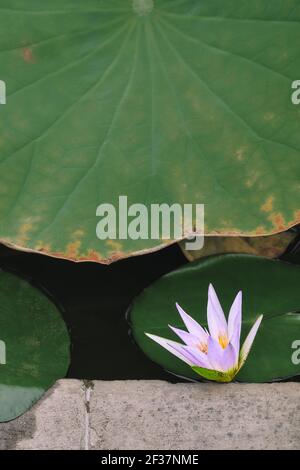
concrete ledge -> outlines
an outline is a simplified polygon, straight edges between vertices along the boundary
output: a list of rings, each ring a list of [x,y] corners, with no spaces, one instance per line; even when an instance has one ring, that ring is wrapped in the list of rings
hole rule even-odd
[[[121,381],[107,382],[97,381],[88,383],[72,380],[62,380],[31,410],[13,422],[0,424],[0,449],[136,449],[194,450],[217,449],[300,449],[300,383],[230,385],[208,384],[171,384],[159,381]]]
[[[83,385],[80,381],[70,380],[61,380],[44,396],[44,398],[25,414],[15,420],[8,423],[0,423],[0,449],[22,449],[26,450],[35,449],[46,450],[79,449],[84,446],[85,424],[85,391]]]

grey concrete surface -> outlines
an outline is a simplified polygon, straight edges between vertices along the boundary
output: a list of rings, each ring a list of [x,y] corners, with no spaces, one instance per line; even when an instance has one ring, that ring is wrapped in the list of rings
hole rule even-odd
[[[0,450],[19,449],[29,450],[34,449],[46,450],[79,449],[84,447],[85,425],[85,415],[86,411],[85,400],[85,390],[82,382],[74,380],[62,380],[57,383],[32,409],[20,417],[10,422],[0,424]]]
[[[300,449],[300,383],[272,384],[179,384],[175,385],[159,381],[120,381],[108,382],[96,381],[87,383],[73,380],[62,380],[36,405],[23,416],[9,423],[0,423],[0,449],[122,449],[163,449],[167,450],[184,449],[195,450],[212,449]]]

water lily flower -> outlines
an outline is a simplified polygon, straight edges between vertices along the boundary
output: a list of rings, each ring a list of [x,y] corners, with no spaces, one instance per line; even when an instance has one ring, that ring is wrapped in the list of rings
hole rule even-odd
[[[178,311],[187,329],[187,331],[170,326],[171,330],[182,340],[184,344],[154,335],[146,333],[146,335],[177,357],[189,365],[198,374],[207,379],[222,382],[231,382],[244,364],[247,358],[264,315],[259,316],[253,325],[241,348],[240,347],[240,342],[242,319],[242,290],[238,293],[230,309],[227,322],[222,308],[214,288],[210,283],[208,291],[207,317],[208,329],[202,327],[177,304],[176,305]]]

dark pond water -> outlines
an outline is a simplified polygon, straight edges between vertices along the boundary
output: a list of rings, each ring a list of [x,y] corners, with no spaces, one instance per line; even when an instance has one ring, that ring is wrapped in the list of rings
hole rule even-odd
[[[145,356],[136,345],[129,334],[129,326],[125,318],[126,312],[132,301],[144,288],[163,275],[186,263],[186,260],[177,244],[152,254],[135,257],[106,266],[90,262],[78,263],[48,257],[43,255],[20,252],[0,245],[0,268],[14,272],[46,291],[59,307],[69,330],[72,344],[71,361],[68,378],[113,380],[122,379],[165,379],[171,381],[179,381],[179,379],[164,371]]]

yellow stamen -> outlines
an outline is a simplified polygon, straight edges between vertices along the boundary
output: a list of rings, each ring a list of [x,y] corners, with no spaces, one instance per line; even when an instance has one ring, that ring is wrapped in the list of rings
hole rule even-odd
[[[226,335],[219,335],[219,343],[224,350],[228,345],[229,343],[229,341]]]

